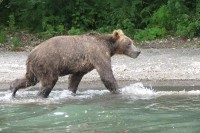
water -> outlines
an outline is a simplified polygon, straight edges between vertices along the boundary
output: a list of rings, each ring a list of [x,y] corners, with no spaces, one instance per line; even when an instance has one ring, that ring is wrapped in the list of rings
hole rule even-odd
[[[144,132],[153,133],[199,133],[200,129],[200,91],[192,88],[185,90],[184,89],[171,91],[169,86],[169,90],[156,89],[149,87],[144,87],[142,83],[137,83],[125,87],[121,89],[121,94],[117,95],[112,95],[106,90],[101,90],[91,89],[78,92],[77,96],[71,96],[69,91],[60,89],[53,91],[48,99],[38,99],[36,96],[38,90],[22,90],[17,93],[17,98],[13,99],[11,97],[10,91],[0,91],[0,132],[4,133],[46,133],[44,132],[53,133],[61,133],[65,132],[80,133],[78,132],[87,133],[146,133]]]

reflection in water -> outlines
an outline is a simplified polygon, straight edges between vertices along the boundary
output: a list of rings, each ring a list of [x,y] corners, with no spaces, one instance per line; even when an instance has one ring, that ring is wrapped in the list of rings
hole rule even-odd
[[[38,99],[36,96],[38,91],[25,90],[19,91],[16,98],[11,98],[11,91],[0,91],[0,132],[24,132],[28,133],[41,132],[83,132],[87,133],[100,132],[111,132],[109,133],[118,132],[144,132],[157,133],[164,132],[168,133],[179,132],[198,132],[200,129],[200,90],[180,91],[157,91],[152,88],[145,88],[142,83],[137,83],[121,88],[121,94],[117,95],[112,95],[106,90],[86,90],[78,93],[77,96],[71,96],[71,92],[64,90],[53,90],[48,99]]]

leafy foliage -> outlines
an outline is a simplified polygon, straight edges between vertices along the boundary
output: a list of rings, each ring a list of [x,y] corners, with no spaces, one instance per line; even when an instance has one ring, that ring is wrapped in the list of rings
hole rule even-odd
[[[154,39],[163,37],[166,33],[166,30],[163,28],[154,27],[152,28],[147,28],[143,30],[138,31],[134,37],[136,40],[144,41],[145,40],[154,40]]]
[[[96,31],[104,33],[110,32],[117,28],[123,29],[125,33],[129,36],[138,40],[150,40],[162,37],[166,35],[180,36],[190,38],[195,36],[199,36],[200,30],[200,0],[152,0],[126,0],[122,1],[110,0],[105,1],[99,0],[56,0],[4,0],[0,5],[0,22],[1,26],[8,27],[9,31],[14,32],[16,29],[21,30],[27,30],[36,33],[45,39],[56,35],[60,35],[68,33],[72,35],[90,31]]]
[[[70,35],[77,35],[81,34],[81,30],[77,28],[73,27],[68,31],[69,36]]]
[[[14,49],[18,47],[19,47],[20,43],[20,41],[18,37],[13,37],[12,42],[12,46]]]
[[[0,44],[2,44],[6,42],[7,41],[6,37],[7,39],[7,32],[5,30],[1,30],[0,33]]]
[[[14,32],[15,30],[15,19],[14,15],[10,15],[9,18],[9,22],[8,20],[9,26],[9,30],[10,32]]]
[[[169,0],[166,4],[160,7],[153,15],[151,19],[150,24],[153,26],[157,26],[165,28],[170,34],[170,31],[172,35],[178,35],[184,37],[193,37],[199,34],[200,23],[199,12],[200,11],[194,10],[196,5],[195,5],[192,3],[188,3],[187,1],[175,0]],[[190,2],[194,2],[195,4],[195,0]],[[200,3],[196,3],[199,5]]]

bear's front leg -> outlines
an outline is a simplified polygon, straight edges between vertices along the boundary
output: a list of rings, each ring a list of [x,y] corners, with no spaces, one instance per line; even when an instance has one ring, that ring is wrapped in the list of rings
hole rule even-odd
[[[119,92],[118,88],[119,88],[118,84],[115,78],[114,77],[111,67],[105,67],[104,65],[104,69],[100,68],[97,69],[97,71],[99,74],[101,79],[105,86],[110,92],[114,94],[118,94]]]
[[[101,79],[105,86],[110,92],[115,94],[119,93],[119,90],[117,90],[119,87],[117,82],[115,78],[114,77],[111,67],[111,59],[108,55],[108,54],[104,53],[106,54],[104,54],[100,56],[95,55],[93,58],[91,58],[93,64],[95,68],[99,74]]]
[[[72,90],[72,95],[75,96],[76,94],[77,89],[79,84],[81,80],[84,75],[83,73],[76,73],[69,75],[68,82],[68,88],[71,92]]]
[[[110,72],[105,72],[107,73],[100,73],[100,77],[105,86],[110,92],[114,94],[118,94],[119,92],[118,88],[119,88],[118,84],[115,78],[114,79],[114,75]]]

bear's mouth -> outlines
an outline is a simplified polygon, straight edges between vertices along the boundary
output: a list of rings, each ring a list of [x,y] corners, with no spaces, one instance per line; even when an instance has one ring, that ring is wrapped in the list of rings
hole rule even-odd
[[[127,54],[126,55],[132,58],[136,58],[140,55],[141,51],[136,51],[138,52],[130,52]]]

